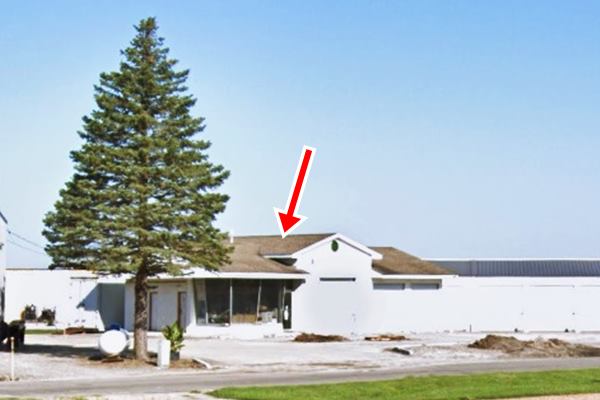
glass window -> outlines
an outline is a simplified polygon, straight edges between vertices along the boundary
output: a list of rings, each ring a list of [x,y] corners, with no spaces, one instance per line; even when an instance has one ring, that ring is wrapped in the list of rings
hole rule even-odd
[[[376,290],[403,290],[407,287],[405,283],[385,282],[375,282],[372,287]]]
[[[281,322],[282,315],[283,289],[287,282],[270,280],[218,279],[199,279],[194,282],[195,296],[196,321],[197,325],[214,324],[272,322]],[[231,310],[231,322],[230,319],[230,308]]]
[[[256,323],[257,321],[258,308],[259,280],[233,280],[233,310],[232,323]]]
[[[205,279],[206,297],[206,307],[208,318],[208,323],[215,324],[224,324],[229,323],[230,301],[230,280],[226,279]]]
[[[356,278],[352,277],[321,277],[320,280],[322,282],[355,282],[356,280]]]
[[[277,281],[263,280],[261,283],[261,289],[259,313],[259,320],[264,323],[280,320],[280,305],[282,300],[281,296],[282,292],[282,281]]]
[[[202,325],[208,323],[207,318],[205,283],[205,281],[197,278],[194,282],[194,291],[195,303],[196,321],[197,325]]]
[[[411,289],[416,290],[436,290],[440,288],[440,284],[438,283],[411,283]]]

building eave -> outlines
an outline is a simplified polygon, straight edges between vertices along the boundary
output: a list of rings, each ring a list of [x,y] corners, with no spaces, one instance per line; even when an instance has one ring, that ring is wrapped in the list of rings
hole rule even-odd
[[[303,273],[280,273],[258,272],[228,272],[208,271],[205,270],[201,271],[195,271],[191,273],[180,275],[160,274],[148,279],[152,282],[162,281],[166,282],[173,281],[183,281],[193,279],[245,279],[254,280],[258,279],[269,280],[303,280],[307,278],[307,274]]]
[[[372,279],[375,282],[398,281],[420,281],[424,280],[431,281],[440,281],[444,278],[450,278],[458,276],[456,275],[436,275],[414,274],[396,274],[392,275],[383,275],[373,276]]]

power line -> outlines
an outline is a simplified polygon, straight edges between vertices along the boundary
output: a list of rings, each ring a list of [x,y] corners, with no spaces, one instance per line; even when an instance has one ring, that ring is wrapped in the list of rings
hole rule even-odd
[[[8,240],[7,242],[20,248],[35,254],[46,256],[46,254],[29,248],[21,245],[11,240]]]
[[[44,246],[40,245],[39,244],[24,237],[11,230],[8,230],[9,235],[11,235],[18,239],[19,239],[35,247],[37,247],[41,249],[44,249]]]

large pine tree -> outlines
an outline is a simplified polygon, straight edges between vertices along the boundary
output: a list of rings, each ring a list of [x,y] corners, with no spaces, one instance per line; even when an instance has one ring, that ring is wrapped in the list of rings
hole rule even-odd
[[[148,277],[163,272],[178,274],[184,268],[195,265],[216,268],[228,259],[228,250],[223,233],[213,226],[216,215],[224,211],[228,197],[215,191],[230,174],[220,165],[211,164],[206,153],[210,143],[195,136],[204,130],[203,119],[192,117],[190,111],[195,102],[185,85],[189,70],[175,71],[177,61],[168,57],[168,49],[157,35],[157,24],[153,17],[141,21],[136,27],[137,33],[127,49],[122,51],[123,59],[117,72],[101,73],[99,85],[95,86],[96,109],[83,119],[83,130],[78,134],[85,141],[80,149],[71,153],[76,173],[62,190],[53,210],[46,215],[44,235],[49,241],[46,251],[52,258],[54,267],[86,269],[119,273],[129,272],[135,274],[135,306],[134,329],[136,358],[147,359],[148,297]]]

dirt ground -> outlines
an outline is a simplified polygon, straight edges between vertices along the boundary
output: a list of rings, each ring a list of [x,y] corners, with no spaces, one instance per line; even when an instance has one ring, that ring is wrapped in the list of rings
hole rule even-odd
[[[301,333],[292,340],[295,342],[314,343],[337,342],[342,342],[350,340],[345,337],[338,335],[325,335],[310,333]]]
[[[493,362],[504,359],[514,359],[515,355],[498,350],[484,350],[469,348],[468,345],[486,336],[482,334],[454,333],[438,333],[434,334],[406,334],[408,340],[397,342],[392,345],[411,351],[409,356],[386,351],[391,345],[389,341],[365,341],[364,336],[352,338],[348,341],[328,343],[299,343],[292,341],[296,334],[275,338],[256,340],[245,340],[210,338],[206,339],[187,339],[181,357],[189,359],[200,359],[209,364],[210,369],[191,369],[187,368],[160,370],[151,365],[143,365],[138,368],[133,368],[117,363],[106,365],[90,362],[89,358],[98,354],[96,347],[99,335],[93,334],[69,335],[27,335],[24,352],[16,354],[16,374],[19,379],[28,380],[128,376],[154,374],[174,374],[185,372],[204,374],[217,371],[254,372],[283,371],[321,371],[344,370],[368,371],[390,368],[399,369],[476,362]],[[600,334],[555,333],[541,335],[544,339],[555,338],[577,344],[600,346]],[[7,376],[9,372],[9,353],[0,353],[0,376]],[[541,334],[515,334],[518,340],[534,340]],[[159,335],[150,337],[149,347],[151,351],[156,351]]]
[[[542,337],[535,338],[534,340],[520,340],[512,336],[492,335],[488,335],[474,342],[467,347],[471,348],[485,350],[496,350],[510,355],[522,357],[600,357],[600,347],[598,347],[582,344],[575,344],[556,338],[552,338],[546,339]]]

